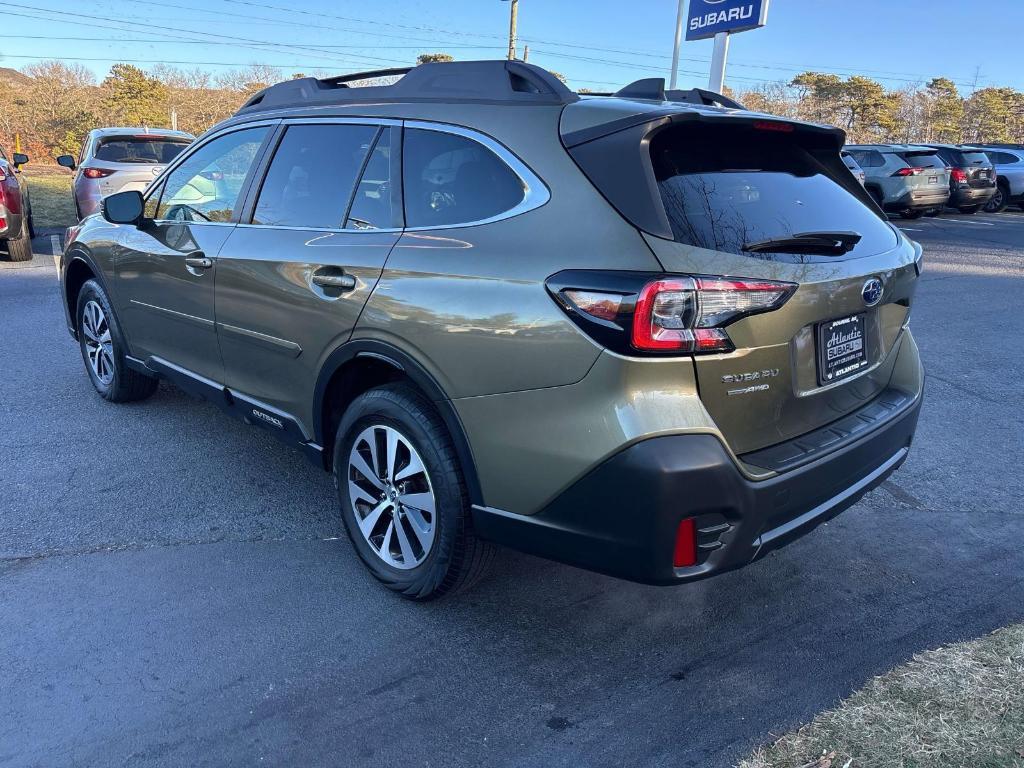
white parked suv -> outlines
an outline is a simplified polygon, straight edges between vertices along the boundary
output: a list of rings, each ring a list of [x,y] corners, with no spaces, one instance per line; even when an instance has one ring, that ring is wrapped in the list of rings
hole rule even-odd
[[[990,213],[1003,211],[1010,205],[1015,205],[1024,211],[1024,145],[1012,145],[986,144],[977,146],[977,149],[985,153],[994,166],[997,176],[997,191],[985,206],[985,211]]]
[[[84,142],[77,161],[70,154],[57,157],[58,164],[75,171],[73,191],[79,220],[98,211],[101,198],[118,192],[136,190],[142,192],[195,137],[190,133],[161,129],[121,127],[91,130]]]

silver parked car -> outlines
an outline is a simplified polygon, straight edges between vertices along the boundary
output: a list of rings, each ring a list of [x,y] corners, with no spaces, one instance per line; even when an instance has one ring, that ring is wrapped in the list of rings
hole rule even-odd
[[[904,218],[917,218],[930,211],[943,209],[950,196],[950,171],[935,149],[930,147],[898,144],[874,145],[847,145],[845,149],[866,173],[865,188],[884,211],[898,213]]]
[[[984,210],[991,213],[1004,211],[1009,205],[1015,205],[1024,210],[1024,145],[979,145],[975,150],[985,152],[997,172],[997,190],[985,206]]]
[[[132,190],[143,191],[195,137],[188,133],[173,130],[124,127],[116,128],[92,129],[84,142],[77,161],[70,154],[57,157],[58,164],[75,171],[73,191],[79,220],[98,211],[101,198],[118,192]]]

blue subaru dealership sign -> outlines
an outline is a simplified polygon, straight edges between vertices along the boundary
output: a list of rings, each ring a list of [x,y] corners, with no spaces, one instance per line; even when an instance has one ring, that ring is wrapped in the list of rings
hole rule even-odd
[[[769,0],[690,0],[685,39],[689,41],[704,39],[712,37],[719,33],[726,32],[734,33],[764,26],[767,22]]]

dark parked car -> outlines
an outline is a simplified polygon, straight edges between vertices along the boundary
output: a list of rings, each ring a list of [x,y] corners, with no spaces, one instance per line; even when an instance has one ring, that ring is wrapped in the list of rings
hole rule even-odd
[[[957,145],[941,144],[929,145],[934,148],[950,170],[950,195],[947,205],[956,209],[965,214],[973,214],[988,203],[997,191],[996,172],[990,159],[983,151],[966,149]]]
[[[15,153],[9,157],[0,147],[0,247],[5,247],[11,261],[27,261],[32,259],[31,239],[34,235],[34,225],[28,185],[20,172],[21,166],[29,162],[29,157],[21,153]]]
[[[841,160],[842,130],[714,105],[723,97],[701,91],[665,94],[663,80],[642,80],[611,96],[580,97],[545,70],[519,61],[430,63],[406,70],[394,85],[352,86],[383,73],[287,81],[264,90],[182,152],[145,192],[125,191],[103,199],[102,212],[70,230],[61,271],[67,321],[96,392],[114,402],[145,398],[166,378],[296,447],[336,479],[338,512],[366,568],[389,587],[410,598],[425,599],[470,583],[480,573],[495,542],[586,568],[653,584],[679,584],[744,566],[828,520],[885,480],[907,457],[923,395],[924,371],[908,324],[921,266],[921,248],[891,225]]]

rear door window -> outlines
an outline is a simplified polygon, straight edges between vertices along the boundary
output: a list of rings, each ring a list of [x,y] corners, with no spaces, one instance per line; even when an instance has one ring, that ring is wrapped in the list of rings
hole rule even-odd
[[[403,180],[406,226],[425,228],[475,223],[489,219],[512,209],[525,198],[525,190],[522,180],[506,163],[487,147],[467,137],[450,133],[419,129],[406,129],[403,141]]]
[[[818,138],[802,139],[788,133],[760,131],[746,125],[733,126],[694,124],[669,127],[656,135],[651,142],[651,156],[660,194],[675,240],[699,247],[745,255],[744,246],[757,242],[819,232],[855,232],[861,236],[851,255],[869,255],[893,248],[897,242],[895,234],[877,215],[832,176],[828,164],[837,162],[835,147]],[[774,255],[758,254],[762,258]]]
[[[252,219],[253,224],[288,227],[341,229],[356,181],[379,131],[379,126],[358,124],[311,124],[289,126],[274,155],[261,188]]]
[[[875,150],[851,150],[850,154],[862,168],[881,167],[885,165],[885,160],[882,154]]]

